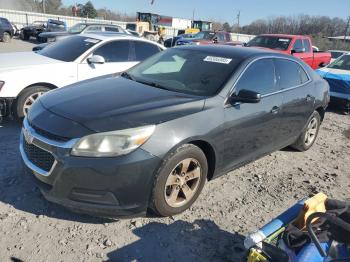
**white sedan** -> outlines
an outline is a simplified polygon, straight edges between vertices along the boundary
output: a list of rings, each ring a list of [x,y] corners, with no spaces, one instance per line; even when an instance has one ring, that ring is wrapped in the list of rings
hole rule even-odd
[[[124,34],[115,35],[91,34],[86,34],[69,37],[50,45],[38,52],[24,52],[0,54],[0,118],[7,115],[12,114],[20,118],[24,117],[35,100],[41,95],[50,90],[88,79],[94,78],[99,76],[122,72],[153,55],[165,49],[164,47],[154,42]]]

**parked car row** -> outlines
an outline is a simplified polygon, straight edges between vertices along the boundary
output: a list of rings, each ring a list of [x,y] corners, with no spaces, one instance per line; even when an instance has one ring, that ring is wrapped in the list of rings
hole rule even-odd
[[[122,72],[164,49],[164,47],[154,42],[124,34],[114,35],[92,34],[85,34],[69,37],[48,46],[44,49],[38,52],[24,52],[18,53],[0,54],[0,90],[0,116],[6,116],[12,114],[17,117],[21,118],[27,115],[28,110],[37,98],[46,92],[53,89],[98,76]]]

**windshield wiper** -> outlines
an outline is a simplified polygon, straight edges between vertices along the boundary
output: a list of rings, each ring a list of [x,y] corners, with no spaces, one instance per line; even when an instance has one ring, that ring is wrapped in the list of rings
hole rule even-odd
[[[160,89],[166,90],[170,91],[169,90],[168,88],[163,86],[159,84],[154,82],[150,82],[142,80],[135,80],[135,81],[140,83],[143,84],[147,85]]]
[[[129,73],[125,72],[124,72],[120,75],[123,77],[129,79],[133,81],[135,81],[135,80]]]

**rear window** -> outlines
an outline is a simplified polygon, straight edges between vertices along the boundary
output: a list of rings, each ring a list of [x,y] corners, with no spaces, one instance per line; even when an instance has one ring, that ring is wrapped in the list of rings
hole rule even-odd
[[[40,51],[39,50],[38,54],[54,59],[67,62],[72,62],[88,50],[101,41],[94,38],[85,37],[81,36],[71,36],[49,45]]]
[[[287,50],[290,44],[292,39],[287,37],[267,36],[258,36],[254,38],[249,42],[247,44],[248,47],[260,47],[278,50]]]
[[[336,59],[340,57],[340,56],[344,54],[344,52],[331,51],[331,55],[332,59]]]
[[[346,70],[350,70],[350,55],[343,55],[343,56],[339,58],[331,64],[327,67],[329,68],[336,69]]]
[[[143,61],[148,58],[157,53],[161,51],[160,50],[159,47],[153,44],[139,41],[134,41],[135,51],[136,61]]]

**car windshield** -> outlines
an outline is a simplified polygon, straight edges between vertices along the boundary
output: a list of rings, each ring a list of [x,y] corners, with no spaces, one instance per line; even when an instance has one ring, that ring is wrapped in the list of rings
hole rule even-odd
[[[328,66],[328,68],[337,69],[346,70],[350,70],[350,55],[344,55],[340,57]]]
[[[203,32],[203,31],[198,33],[192,38],[196,39],[211,40],[214,38],[215,34],[214,32]]]
[[[72,34],[77,34],[82,32],[87,26],[86,24],[79,24],[81,23],[77,24],[72,27],[67,31]]]
[[[332,59],[336,59],[343,55],[345,52],[337,51],[330,51]]]
[[[212,96],[221,90],[223,86],[235,70],[241,61],[237,58],[227,57],[222,55],[220,56],[207,52],[197,50],[176,48],[177,49],[169,49],[158,54],[129,70],[125,76],[135,81],[158,88],[183,93],[201,96]]]
[[[287,50],[290,44],[292,39],[287,37],[267,36],[258,36],[254,38],[249,42],[248,42],[246,46],[251,47],[260,47],[278,50],[283,50],[283,51]]]
[[[94,46],[101,41],[97,39],[88,37],[84,37],[80,35],[78,36],[72,36],[51,44],[46,47],[38,52],[38,54],[54,59],[67,62],[72,62],[88,50]]]

